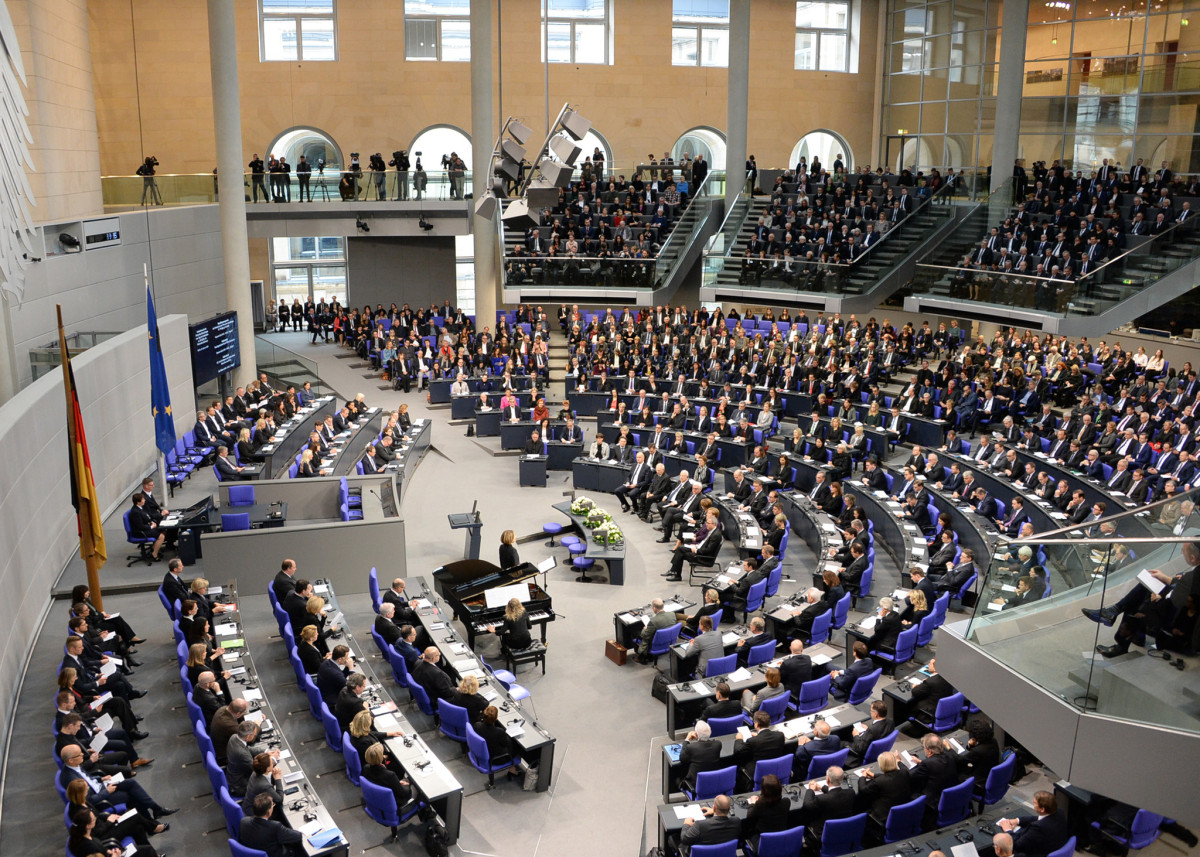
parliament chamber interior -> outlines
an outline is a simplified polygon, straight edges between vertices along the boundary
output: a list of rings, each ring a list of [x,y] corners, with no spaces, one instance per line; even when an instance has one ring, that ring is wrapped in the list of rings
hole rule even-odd
[[[1119,857],[1197,854],[1200,754],[1200,380],[1200,159],[1191,38],[1200,0],[396,0],[8,0],[0,6],[4,242],[0,248],[0,444],[14,453],[0,458],[1,855],[319,857],[369,853],[725,857]]]

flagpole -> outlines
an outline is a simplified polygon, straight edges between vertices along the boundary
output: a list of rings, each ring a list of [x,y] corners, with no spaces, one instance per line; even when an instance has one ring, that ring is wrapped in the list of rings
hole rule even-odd
[[[81,512],[77,508],[77,516],[80,532],[80,549],[85,561],[90,597],[97,610],[103,612],[103,597],[100,582],[99,571],[103,564],[101,557],[98,553],[90,530],[80,519]],[[62,318],[61,304],[56,304],[56,308],[64,381],[64,385],[70,393],[74,395],[69,358]],[[75,455],[77,447],[77,435],[74,415],[68,412],[67,429],[71,454]],[[76,484],[72,489],[78,491],[78,482],[83,476],[76,473],[73,466],[71,475],[76,478]],[[95,503],[95,496],[88,498],[90,503]]]
[[[162,509],[169,509],[169,504],[167,499],[169,488],[166,477],[165,457],[162,451],[158,449],[155,478],[155,483],[159,490],[163,492],[161,496],[163,501],[159,504]],[[146,263],[143,264],[144,284],[146,289],[151,290],[148,275],[148,267]]]

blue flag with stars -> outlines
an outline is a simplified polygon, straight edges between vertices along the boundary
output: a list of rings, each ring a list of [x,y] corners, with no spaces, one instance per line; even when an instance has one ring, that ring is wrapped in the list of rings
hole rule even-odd
[[[151,386],[151,407],[155,425],[156,446],[165,456],[176,444],[175,429],[172,415],[167,378],[153,298],[147,285],[149,355]]]

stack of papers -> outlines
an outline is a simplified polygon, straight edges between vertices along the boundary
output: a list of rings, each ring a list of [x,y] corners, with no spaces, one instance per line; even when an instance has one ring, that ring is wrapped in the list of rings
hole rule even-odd
[[[727,676],[727,680],[733,682],[738,682],[746,680],[751,677],[751,673],[744,667],[739,667],[739,668]]]
[[[695,821],[701,821],[704,817],[703,811],[700,804],[690,804],[683,806],[678,806],[674,808],[676,815],[679,820],[693,819]]]
[[[739,635],[735,632],[731,631],[725,633],[722,637],[722,641],[724,645],[729,645],[735,643],[739,639]]]
[[[811,657],[812,664],[819,666],[829,663],[832,659],[830,656],[822,654],[816,654]]]

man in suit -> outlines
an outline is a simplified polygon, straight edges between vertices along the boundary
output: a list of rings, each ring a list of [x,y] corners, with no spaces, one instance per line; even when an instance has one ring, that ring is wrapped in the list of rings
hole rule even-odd
[[[289,594],[295,590],[294,584],[297,565],[295,561],[289,558],[282,561],[281,569],[276,575],[272,583],[272,588],[281,607]],[[164,581],[164,590],[166,583]]]
[[[330,657],[322,661],[316,676],[316,683],[319,691],[327,706],[333,711],[336,706],[339,696],[353,670],[353,662],[348,646],[339,643],[332,651]]]
[[[721,759],[722,745],[720,741],[712,738],[710,724],[703,719],[697,721],[692,730],[685,738],[680,750],[679,763],[687,769],[682,781],[694,790],[697,776],[699,773],[717,768]]]
[[[931,733],[924,736],[922,743],[925,758],[910,770],[911,789],[914,794],[923,794],[926,799],[927,814],[931,812],[936,813],[941,794],[947,788],[958,784],[958,776],[957,755],[946,752],[941,737]]]
[[[800,782],[808,778],[808,772],[810,764],[813,758],[819,755],[824,755],[836,752],[841,749],[841,741],[833,734],[828,723],[822,720],[815,723],[812,737],[802,736],[798,739],[798,745],[793,761],[793,781]]]
[[[273,758],[278,759],[279,750],[268,750],[265,745],[257,743],[260,733],[258,724],[244,720],[239,725],[237,731],[229,740],[226,752],[226,777],[230,794],[237,797],[244,796],[246,787],[253,770],[253,758],[261,752],[269,752]]]
[[[382,603],[374,624],[374,631],[381,636],[388,645],[394,645],[401,637],[400,627],[392,620],[395,614],[395,605],[388,603]]]
[[[860,766],[871,743],[890,734],[894,728],[894,724],[888,713],[887,703],[880,699],[872,702],[870,711],[871,719],[868,724],[858,724],[854,727],[852,738],[848,745],[850,750],[847,760],[847,765],[851,767]],[[905,791],[906,800],[909,792]]]
[[[687,492],[677,506],[669,506],[663,509],[662,530],[663,536],[657,542],[666,543],[670,541],[672,531],[677,529],[677,538],[681,538],[685,525],[690,523],[694,524],[698,519],[700,512],[704,486],[700,481],[694,481],[689,484]]]
[[[634,463],[630,470],[628,479],[614,492],[620,502],[623,511],[628,513],[633,511],[638,500],[649,485],[652,477],[652,470],[646,463],[644,453],[639,450],[636,454]]]
[[[977,787],[981,790],[985,788],[989,773],[1000,761],[1001,751],[996,739],[992,725],[983,720],[972,720],[968,726],[970,737],[966,746],[966,752],[959,757],[959,765],[961,773],[974,779]]]
[[[227,752],[229,741],[236,733],[245,716],[249,709],[249,704],[243,699],[239,698],[231,701],[228,705],[220,707],[214,716],[210,728],[210,734],[217,762],[224,768],[227,762]]]
[[[872,636],[865,642],[869,651],[894,651],[898,636],[902,629],[902,622],[899,614],[893,611],[894,600],[889,596],[880,597],[876,615],[876,622]]]
[[[217,450],[217,458],[215,464],[223,480],[231,480],[238,481],[242,479],[242,473],[247,468],[238,465],[228,458],[228,446],[220,446]]]
[[[880,773],[876,774],[870,770],[866,771],[858,792],[856,803],[856,811],[865,811],[881,825],[885,824],[888,814],[893,807],[909,801],[912,789],[909,771],[899,765],[899,753],[887,751],[880,754],[878,758]]]
[[[937,597],[937,591],[934,582],[929,580],[924,571],[918,566],[913,566],[909,573],[913,588],[921,591],[925,596],[929,611],[931,610]],[[900,615],[902,621],[910,622],[914,613],[910,598],[905,597],[906,604]]]
[[[714,506],[707,511],[704,525],[697,528],[691,544],[685,544],[681,539],[674,550],[670,567],[665,576],[668,581],[682,581],[682,570],[685,560],[691,557],[715,557],[720,549],[722,538],[721,528],[719,522],[719,510]]]
[[[255,796],[252,806],[253,815],[243,817],[239,823],[238,840],[245,847],[265,852],[268,857],[291,857],[302,852],[303,834],[271,818],[275,805],[274,799],[271,794],[264,792]]]
[[[213,720],[217,712],[225,703],[220,697],[221,691],[213,672],[205,671],[199,674],[192,694],[193,700],[200,708],[204,717],[206,726],[211,729]]]
[[[727,603],[733,600],[743,600],[747,597],[751,587],[755,584],[766,579],[766,575],[761,572],[757,558],[750,557],[742,561],[743,576],[732,586],[725,590],[723,600]]]
[[[743,666],[747,665],[750,652],[754,647],[768,643],[772,643],[771,653],[774,653],[776,640],[774,634],[765,631],[765,620],[760,616],[755,616],[750,620],[749,627],[751,635],[738,641],[736,648],[739,664]],[[756,564],[755,560],[748,560]]]
[[[678,850],[685,857],[691,854],[691,846],[699,844],[716,844],[738,840],[741,832],[741,820],[731,815],[731,799],[722,793],[715,798],[711,807],[703,808],[704,818],[698,821],[689,818],[684,820],[684,826],[679,837]]]
[[[721,633],[714,629],[713,621],[711,615],[701,616],[698,622],[698,634],[682,648],[685,659],[690,660],[694,654],[697,659],[696,666],[696,675],[700,677],[706,676],[708,661],[713,658],[721,658],[724,654],[724,646]],[[688,673],[688,668],[683,666],[682,671]]]
[[[854,644],[852,648],[854,659],[846,670],[831,670],[830,675],[832,680],[831,692],[835,699],[844,699],[848,697],[856,681],[874,671],[874,662],[870,659],[868,645],[859,639]]]
[[[1012,835],[1015,852],[1026,857],[1045,857],[1065,844],[1069,837],[1069,832],[1066,820],[1058,811],[1056,796],[1050,791],[1037,791],[1034,796],[1034,807],[1037,814],[1011,818],[1001,818],[997,823],[1000,828]]]
[[[664,601],[660,598],[654,598],[651,602],[651,615],[642,632],[637,653],[634,659],[642,663],[649,663],[647,654],[656,631],[669,627],[677,621],[674,613],[664,611]]]
[[[801,635],[807,637],[811,632],[814,620],[829,609],[821,599],[822,591],[814,587],[807,590],[805,595],[806,605],[802,608],[794,608],[791,612],[793,627],[792,634]]]
[[[449,699],[455,690],[450,676],[437,665],[440,660],[440,650],[435,646],[428,646],[414,666],[412,673],[414,678],[425,690],[429,697],[431,703],[436,707],[436,700],[442,698]]]
[[[739,791],[752,791],[755,769],[757,762],[781,757],[787,753],[785,748],[786,740],[783,733],[771,728],[771,717],[767,712],[759,710],[753,714],[753,734],[744,740],[740,737],[735,740],[734,749],[734,759],[740,766],[739,774],[740,782]]]
[[[942,699],[956,692],[952,685],[937,673],[936,664],[936,658],[930,660],[927,668],[931,673],[930,677],[912,689],[912,700],[916,707],[916,711],[921,712],[926,721],[932,723],[936,712],[937,703]]]
[[[281,606],[288,615],[293,633],[298,635],[300,630],[307,622],[307,600],[313,595],[312,584],[306,579],[297,578],[294,582],[293,592],[289,593]]]
[[[973,550],[969,548],[963,548],[959,563],[948,569],[946,573],[937,577],[931,574],[926,577],[932,580],[938,594],[945,592],[957,592],[976,571],[975,565],[973,561],[974,555]]]
[[[717,684],[714,690],[714,701],[710,703],[703,709],[700,719],[710,722],[716,718],[726,718],[742,714],[743,710],[739,699],[732,697],[731,690],[728,684],[723,681]]]
[[[782,683],[790,691],[794,699],[798,699],[801,687],[806,682],[812,679],[812,673],[813,665],[810,657],[804,654],[804,643],[798,639],[792,639],[789,648],[789,655],[781,660],[779,667]]]
[[[666,473],[665,464],[659,462],[655,468],[653,476],[638,503],[638,516],[641,520],[649,522],[650,507],[652,503],[658,503],[664,499],[668,493],[672,491],[672,481],[670,476]]]
[[[819,836],[826,821],[847,818],[855,813],[856,794],[853,788],[846,787],[844,769],[838,766],[831,766],[824,771],[825,785],[820,787],[816,780],[811,781],[804,791],[801,810],[801,817],[806,828],[813,831],[814,836]]]
[[[190,592],[187,584],[182,580],[181,575],[183,564],[179,558],[173,558],[168,563],[168,570],[163,579],[162,586],[163,592],[173,609],[176,601],[182,602],[190,597]]]
[[[95,777],[83,770],[85,758],[84,750],[77,744],[69,744],[62,749],[58,755],[63,764],[59,774],[59,782],[64,790],[76,779],[81,779],[87,784],[89,798],[97,800],[101,799],[116,803],[123,802],[149,816],[156,819],[176,813],[179,809],[163,807],[152,798],[135,779],[127,779],[117,784],[110,783],[110,775]]]

